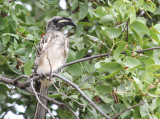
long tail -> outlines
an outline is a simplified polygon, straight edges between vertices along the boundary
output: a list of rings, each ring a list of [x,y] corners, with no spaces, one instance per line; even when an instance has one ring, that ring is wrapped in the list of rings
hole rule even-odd
[[[34,119],[46,119],[46,109],[38,102],[37,101],[36,111],[35,112]],[[40,94],[45,95],[47,95],[48,89],[50,85],[48,79],[44,79],[41,81]],[[46,106],[47,106],[47,100],[44,98],[39,96],[40,101]]]

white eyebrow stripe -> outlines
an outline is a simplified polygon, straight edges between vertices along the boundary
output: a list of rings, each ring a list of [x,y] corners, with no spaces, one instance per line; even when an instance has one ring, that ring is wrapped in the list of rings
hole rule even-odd
[[[62,20],[58,21],[58,23],[64,22],[68,22],[68,20]]]

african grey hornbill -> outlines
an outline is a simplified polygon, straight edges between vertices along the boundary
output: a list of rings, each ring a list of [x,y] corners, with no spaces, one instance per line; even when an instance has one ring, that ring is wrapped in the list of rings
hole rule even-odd
[[[63,27],[69,25],[76,26],[76,25],[70,18],[66,18],[58,16],[54,17],[48,22],[46,29],[46,33],[42,38],[40,41],[39,45],[37,47],[35,63],[35,73],[40,74],[48,74],[57,71],[65,62],[68,52],[68,40],[61,31]],[[46,95],[48,91],[48,89],[50,85],[50,80],[46,79],[48,78],[43,78],[45,79],[40,79],[39,82],[36,82],[36,87],[39,87],[38,85],[40,85],[40,89],[35,89],[40,91],[38,92],[45,95]],[[34,119],[45,119],[46,115],[46,111],[44,107],[38,102],[37,101],[36,113],[35,111]],[[47,105],[47,100],[41,97],[39,97],[40,101],[45,105]],[[51,80],[54,80],[53,77]]]

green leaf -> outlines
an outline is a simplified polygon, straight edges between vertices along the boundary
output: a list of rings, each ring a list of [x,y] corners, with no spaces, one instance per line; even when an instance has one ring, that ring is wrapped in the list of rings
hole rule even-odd
[[[146,65],[146,66],[149,65],[156,63],[155,62],[152,58],[146,57],[142,57],[138,59]]]
[[[5,48],[4,44],[0,43],[0,52],[1,54],[4,50],[5,52]]]
[[[7,36],[7,35],[17,38],[15,39],[19,39],[18,35],[17,34],[9,33],[3,33],[2,36]]]
[[[79,99],[78,95],[70,95],[72,96],[68,96],[74,99]]]
[[[7,96],[7,91],[9,91],[9,88],[4,84],[0,83],[0,94],[2,94],[6,96]]]
[[[10,36],[9,35],[3,36],[2,34],[2,41],[5,46],[10,40]]]
[[[128,56],[124,59],[124,63],[127,67],[132,68],[133,68],[139,65],[140,63],[140,61],[135,58],[133,58]]]
[[[157,41],[155,42],[160,43],[157,33],[155,32],[153,28],[151,29],[150,30],[150,34],[154,41]]]
[[[106,15],[104,16],[100,19],[98,23],[103,23],[101,24],[106,23],[113,23],[114,18],[113,17],[112,15]]]
[[[58,16],[69,17],[69,13],[66,11],[60,11],[58,14]]]
[[[153,64],[151,65],[146,66],[146,71],[152,73],[150,72],[154,72],[160,69],[160,65]]]
[[[68,72],[73,76],[77,76],[82,75],[83,71],[82,72],[82,67],[78,64],[72,64],[74,65],[69,65],[68,68]],[[74,61],[75,59],[70,53],[67,60],[70,61]]]
[[[108,114],[112,112],[112,109],[110,105],[108,104],[102,104],[98,106],[104,113]]]
[[[131,24],[131,28],[135,30],[141,37],[145,34],[149,34],[148,35],[150,34],[147,26],[141,22],[137,21],[136,21]]]
[[[65,72],[61,75],[68,79],[72,81],[73,81],[73,79],[71,75],[67,72]]]
[[[27,95],[32,95],[30,93],[26,91],[19,88],[17,88],[20,93]]]
[[[137,40],[140,46],[142,47],[142,45],[143,41],[141,37],[137,32],[135,29],[131,28],[133,32],[134,33]]]
[[[107,29],[106,30],[108,35],[111,39],[119,37],[121,35],[122,31],[121,29],[111,28]]]
[[[79,4],[78,0],[73,0],[72,4],[71,11],[73,11],[77,8]]]
[[[68,66],[68,69],[69,73],[73,75],[73,76],[77,76],[82,75],[83,71],[82,72],[82,68],[79,64],[76,64]]]
[[[80,10],[79,15],[79,20],[80,20],[86,17],[88,13],[88,4],[86,3],[82,4],[79,6],[79,12]]]
[[[108,86],[104,85],[99,85],[95,87],[99,94],[101,95],[105,94],[110,93],[112,92],[112,88]]]
[[[116,59],[118,59],[121,52],[124,51],[125,48],[127,43],[125,42],[121,42],[123,43],[120,43],[116,49],[113,54],[113,58]]]
[[[100,77],[101,80],[110,78],[114,76],[120,72],[120,68],[116,70],[115,71],[110,73],[109,75],[102,77]]]
[[[157,88],[154,92],[155,95],[160,95],[160,88]]]
[[[8,22],[6,18],[2,18],[4,19],[0,18],[0,30],[2,30],[6,27],[8,26]]]
[[[35,24],[35,23],[34,19],[30,16],[27,16],[26,14],[25,19],[27,24]]]
[[[15,54],[21,55],[25,55],[26,51],[27,48],[18,48],[15,52]]]
[[[144,2],[144,0],[137,0],[136,5],[136,7],[142,7]]]
[[[84,26],[92,26],[92,24],[88,22],[79,22],[76,24],[80,24]]]
[[[112,73],[113,72],[122,67],[121,66],[119,63],[113,62],[109,62],[111,63],[105,63],[101,65],[100,70]]]
[[[83,49],[79,51],[76,56],[76,59],[80,59],[84,57],[85,53],[85,49]]]
[[[18,44],[15,38],[14,41],[14,48],[16,49],[18,46]]]
[[[129,18],[130,16],[130,23],[134,22],[136,18],[136,11],[134,6],[133,6],[129,9],[128,14]]]
[[[14,20],[17,24],[18,20],[15,14],[15,9],[9,9],[9,12],[13,20]]]
[[[155,11],[156,7],[156,5],[150,0],[148,2],[148,0],[144,2],[143,8],[147,11],[149,11],[153,13]]]
[[[62,109],[58,109],[58,114],[61,119],[67,119],[71,118],[71,114],[66,110]]]
[[[19,29],[17,30],[21,33],[23,33],[27,30],[23,27],[22,27]]]
[[[133,77],[134,80],[136,84],[136,86],[138,89],[139,91],[139,89],[142,90],[144,86],[143,85],[140,80],[135,77]]]
[[[140,113],[142,117],[144,117],[148,115],[146,108],[147,108],[146,105],[141,105],[140,108]]]
[[[138,17],[137,16],[136,21],[142,22],[140,23],[146,24],[146,19],[143,17]]]
[[[78,37],[82,34],[83,28],[84,27],[80,24],[78,24],[76,30],[76,36]]]
[[[32,72],[31,69],[33,65],[33,62],[31,60],[27,60],[29,61],[24,64],[24,69],[25,75],[29,75],[30,76]]]
[[[59,93],[55,93],[51,95],[47,95],[48,97],[53,98],[60,98],[61,96],[61,94]]]

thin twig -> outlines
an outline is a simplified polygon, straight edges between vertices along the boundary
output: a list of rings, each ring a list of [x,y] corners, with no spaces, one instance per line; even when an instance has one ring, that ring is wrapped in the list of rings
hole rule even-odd
[[[97,68],[95,71],[91,73],[92,74],[88,76],[79,86],[80,88],[84,83],[84,82],[88,80],[97,70]]]
[[[127,28],[127,40],[126,40],[128,43],[128,31],[129,33],[128,29],[129,17],[128,20],[126,24]]]
[[[52,84],[56,89],[58,93],[74,101],[80,105],[82,106],[86,106],[88,104],[83,104],[72,98],[60,92],[58,88],[54,83],[55,82],[51,81]]]
[[[129,110],[141,105],[143,105],[146,103],[150,102],[152,99],[149,100],[149,101],[145,102],[144,101],[138,104],[134,105],[122,111],[118,114],[112,117],[112,119],[117,119],[120,115],[126,112],[126,111],[129,111]],[[154,99],[154,98],[153,98]]]
[[[122,111],[118,114],[112,117],[112,119],[117,119],[119,116],[127,111],[136,107],[144,104],[144,102],[137,104],[130,107]]]
[[[73,113],[74,116],[78,119],[80,118],[76,115],[76,114],[69,106],[64,103],[62,103],[53,99],[41,94],[42,93],[37,93],[37,95],[42,97],[55,104],[59,106],[60,108],[64,109],[65,108],[69,110],[69,111]],[[25,91],[29,92],[33,94],[34,94],[34,92],[26,88]]]
[[[62,68],[73,64],[78,63],[89,60],[96,58],[108,56],[110,54],[108,53],[103,53],[105,54],[91,56],[89,57],[84,58],[77,60],[67,63],[60,68]],[[129,52],[134,53],[132,52],[140,53],[144,53],[146,51],[155,50],[156,49],[160,49],[160,47],[153,47],[151,48],[141,50],[131,51]],[[122,54],[127,54],[124,52],[124,51],[120,53]]]
[[[99,54],[101,54],[102,45],[103,45],[106,39],[102,40],[104,41],[101,41],[99,50]],[[110,50],[108,47],[106,48]]]
[[[88,101],[93,107],[105,117],[108,119],[112,119],[102,111],[93,101],[89,99],[79,87],[74,83],[64,77],[62,77],[62,76],[58,74],[52,73],[52,77],[56,77],[63,80],[64,81],[68,83],[74,87],[82,96],[82,97]]]
[[[15,85],[13,82],[14,79],[7,78],[0,75],[0,82],[4,82],[3,83],[16,86],[20,88],[24,88],[28,85],[30,84],[30,80],[28,80],[22,83],[23,82],[17,81],[17,82]],[[96,58],[108,56],[110,54],[108,53],[104,53],[106,54],[96,55],[84,58],[70,62],[65,64],[60,68],[58,69],[61,69],[67,66],[78,63],[89,60]],[[134,52],[139,53],[143,53],[147,51],[155,50],[156,49],[160,49],[160,47],[153,47],[151,48],[141,50],[131,51],[129,52],[133,53]],[[33,77],[33,81],[35,81],[41,79],[43,77],[45,77],[41,74],[40,76],[40,74],[38,75]],[[120,53],[122,54],[127,54],[124,52],[124,51]]]
[[[40,104],[47,110],[50,115],[51,115],[52,119],[55,119],[51,112],[40,100],[35,90],[33,84],[33,82],[32,77],[30,81],[31,87],[36,98],[39,104]]]
[[[122,32],[120,36],[119,37],[120,39],[128,26],[129,18],[128,19],[126,23],[125,27]]]
[[[29,76],[23,75],[18,77],[14,79],[13,78],[13,83],[15,83],[23,78],[25,78],[29,79]]]
[[[149,118],[149,119],[153,119],[152,118],[148,110],[146,103],[144,102],[144,98],[143,100],[144,106],[148,114]]]

